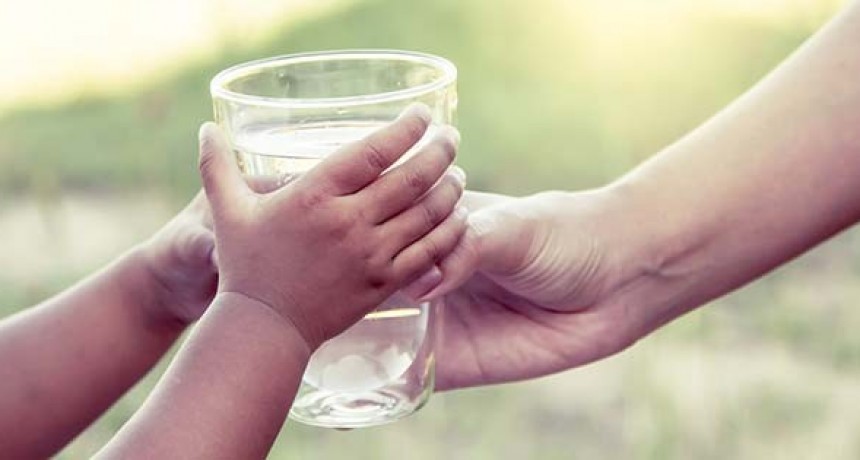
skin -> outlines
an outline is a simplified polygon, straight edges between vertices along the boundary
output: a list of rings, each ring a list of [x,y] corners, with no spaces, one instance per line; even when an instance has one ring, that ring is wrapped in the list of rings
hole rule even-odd
[[[54,297],[0,321],[0,403],[0,451],[10,458],[45,458],[55,453],[85,428],[149,371],[189,324],[203,312],[215,293],[216,272],[211,260],[214,241],[206,226],[207,204],[200,194],[167,225],[149,240],[135,247],[104,269]]]
[[[239,174],[227,145],[214,124],[205,124],[201,131],[200,171],[213,214],[219,270],[218,290],[215,299],[144,405],[97,456],[101,458],[265,458],[284,422],[310,355],[321,343],[346,329],[386,298],[423,273],[430,272],[435,262],[450,254],[466,230],[466,212],[454,210],[464,187],[462,173],[448,169],[454,158],[458,138],[454,129],[442,129],[414,157],[386,171],[423,136],[431,117],[426,107],[416,106],[390,126],[327,157],[311,171],[274,192],[262,194],[253,191]]]
[[[860,3],[854,2],[766,78],[710,120],[629,173],[600,189],[582,192],[548,192],[521,198],[476,193],[466,197],[472,227],[458,250],[440,264],[446,279],[427,296],[445,294],[444,336],[438,345],[438,388],[447,389],[522,380],[568,369],[618,353],[655,329],[714,298],[724,295],[799,255],[860,219],[860,87],[855,76],[860,74]]]
[[[464,187],[463,171],[450,167],[459,135],[446,128],[417,156],[384,174],[380,169],[396,160],[424,131],[430,116],[425,108],[417,107],[380,132],[333,155],[324,168],[279,191],[255,181],[246,187],[217,129],[208,124],[202,131],[201,170],[209,198],[216,204],[214,223],[219,230],[217,245],[212,232],[213,217],[202,193],[160,231],[99,272],[56,296],[0,321],[0,421],[0,452],[8,458],[45,458],[51,456],[82,431],[146,373],[194,320],[205,314],[142,409],[100,453],[100,457],[145,458],[263,458],[281,426],[309,354],[322,341],[346,328],[374,304],[424,271],[424,280],[436,285],[442,272],[428,269],[451,250],[465,230],[465,212],[453,212]],[[332,299],[349,308],[331,309]]]
[[[310,352],[322,340],[347,326],[386,294],[425,271],[409,288],[414,295],[444,296],[446,312],[438,369],[439,388],[446,389],[519,380],[575,367],[617,353],[665,323],[760,276],[859,220],[860,210],[856,181],[860,174],[860,89],[853,76],[860,74],[860,58],[853,46],[860,41],[860,6],[855,2],[771,75],[715,117],[622,178],[596,191],[550,192],[523,198],[473,194],[466,199],[473,212],[470,231],[450,255],[443,257],[457,233],[450,215],[417,241],[439,240],[413,252],[391,245],[375,256],[356,246],[382,247],[395,240],[377,228],[384,214],[342,216],[333,210],[349,196],[376,200],[386,196],[382,185],[343,195],[349,175],[337,167],[328,171],[331,189],[265,198],[242,189],[215,160],[202,161],[209,199],[215,202],[222,273],[214,303],[146,404],[103,451],[101,457],[162,456],[228,458],[265,456],[284,418]],[[0,324],[0,355],[6,376],[0,379],[0,422],[5,434],[0,450],[14,457],[48,456],[81,430],[153,364],[205,302],[212,290],[187,288],[174,273],[209,273],[202,285],[213,282],[208,243],[199,243],[205,250],[156,238],[71,290]],[[353,310],[322,314],[324,296],[309,295],[332,285],[331,271],[311,270],[308,285],[289,284],[311,265],[285,262],[288,247],[304,262],[332,247],[366,266],[330,267],[344,279]],[[296,236],[276,251],[272,244],[254,246],[254,239],[275,240],[260,223],[280,206],[310,212],[325,204],[304,232],[284,218],[282,230]],[[377,239],[377,246],[356,243],[343,228],[361,222],[361,236]],[[173,260],[170,271],[152,260]],[[216,149],[204,141],[204,159]],[[430,268],[433,258],[441,258],[440,268]],[[369,275],[355,276],[355,269],[365,269]],[[185,262],[195,270],[177,270]]]

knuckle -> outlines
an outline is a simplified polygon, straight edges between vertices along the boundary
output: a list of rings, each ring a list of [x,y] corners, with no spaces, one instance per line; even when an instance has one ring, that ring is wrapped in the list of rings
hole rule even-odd
[[[427,128],[427,122],[423,119],[419,117],[411,117],[404,120],[403,125],[404,131],[409,141],[414,144],[423,136]]]
[[[448,163],[452,163],[456,157],[457,153],[457,146],[454,140],[449,136],[440,136],[436,139],[435,143],[437,147],[441,152]]]
[[[388,164],[385,154],[381,146],[374,139],[365,139],[362,143],[362,149],[364,152],[364,159],[371,169],[381,171],[387,168]]]
[[[211,149],[207,148],[205,145],[201,148],[201,152],[198,161],[198,167],[199,171],[204,179],[210,177],[211,173],[215,167],[216,159]]]
[[[355,220],[351,214],[346,212],[340,211],[342,212],[334,212],[327,216],[326,215],[324,228],[326,235],[337,241],[342,241],[348,238],[354,229]]]
[[[408,170],[403,172],[403,182],[406,187],[414,191],[423,191],[430,185],[428,179],[418,171],[414,170]]]
[[[435,262],[440,253],[440,247],[438,243],[432,239],[429,238],[424,240],[418,249],[417,256],[418,264],[422,267],[428,266]]]
[[[450,195],[449,196],[450,201],[455,203],[463,193],[464,189],[464,185],[459,181],[455,179],[451,178],[447,182],[447,190]]]
[[[344,203],[333,204],[319,214],[320,220],[323,224],[321,230],[327,235],[336,241],[344,242],[347,251],[354,256],[366,259],[372,256],[375,246],[370,243],[374,236],[372,229],[363,219],[361,209]]]
[[[298,207],[305,212],[315,211],[322,207],[326,203],[328,196],[323,190],[313,188],[298,192],[296,198]]]
[[[370,270],[366,277],[366,281],[368,285],[374,289],[383,289],[392,284],[394,280],[390,271],[388,270],[381,269],[379,270]]]
[[[368,272],[372,272],[378,267],[377,256],[377,251],[373,249],[373,246],[369,244],[362,244],[355,249],[355,256],[363,262]]]
[[[381,289],[388,285],[388,280],[385,276],[377,274],[369,274],[367,278],[367,283],[371,288],[376,289]]]
[[[442,210],[439,206],[432,203],[429,203],[421,207],[421,212],[423,216],[424,222],[428,228],[436,225],[443,220],[446,216]]]
[[[325,235],[330,239],[336,241],[343,241],[347,239],[350,234],[350,230],[348,227],[341,225],[329,225],[325,230]]]

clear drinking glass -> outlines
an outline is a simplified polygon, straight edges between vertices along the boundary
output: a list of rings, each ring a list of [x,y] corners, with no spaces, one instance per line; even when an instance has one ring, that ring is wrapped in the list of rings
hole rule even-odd
[[[244,174],[266,176],[284,183],[313,167],[322,158],[343,144],[361,138],[382,125],[393,120],[410,104],[420,102],[431,108],[434,125],[453,123],[457,103],[455,66],[446,59],[414,52],[371,50],[357,50],[297,54],[244,63],[223,71],[212,80],[211,87],[216,120],[232,144]],[[322,345],[312,356],[290,414],[294,420],[313,425],[342,428],[364,427],[390,422],[415,412],[427,401],[433,389],[434,369],[433,340],[435,333],[434,309],[396,294],[347,331]]]

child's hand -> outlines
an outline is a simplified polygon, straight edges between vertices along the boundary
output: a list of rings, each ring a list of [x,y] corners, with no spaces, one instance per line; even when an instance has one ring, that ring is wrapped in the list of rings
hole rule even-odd
[[[424,277],[442,276],[432,265],[455,247],[465,229],[465,210],[454,211],[465,184],[461,169],[449,168],[455,156],[458,135],[452,127],[442,128],[415,156],[397,166],[385,171],[416,143],[426,131],[431,117],[426,108],[417,105],[391,124],[361,141],[345,146],[322,161],[314,169],[275,192],[260,195],[250,189],[238,171],[231,150],[215,124],[207,123],[201,129],[200,170],[214,216],[220,274],[218,292],[239,294],[270,308],[294,325],[312,349],[348,327],[405,284],[425,273]]]
[[[205,196],[201,191],[185,208],[151,238],[141,246],[142,262],[151,281],[151,291],[154,301],[147,304],[147,312],[156,318],[184,325],[199,318],[213,298],[217,282],[217,270],[213,262],[214,246],[211,214]]]

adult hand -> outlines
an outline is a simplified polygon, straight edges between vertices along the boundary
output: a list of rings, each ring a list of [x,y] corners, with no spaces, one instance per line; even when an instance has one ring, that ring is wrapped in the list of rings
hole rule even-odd
[[[458,249],[441,263],[446,280],[428,296],[444,294],[441,310],[443,325],[441,337],[437,344],[437,388],[441,390],[527,379],[575,367],[618,352],[647,332],[650,325],[623,294],[623,287],[640,271],[635,264],[627,264],[633,254],[625,249],[623,241],[627,228],[620,228],[619,209],[609,190],[576,193],[549,192],[523,198],[467,192],[463,202],[471,210],[470,229]]]

